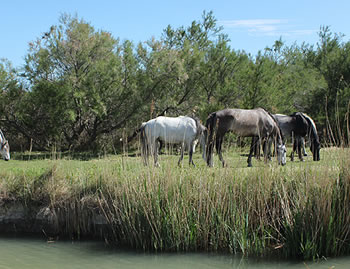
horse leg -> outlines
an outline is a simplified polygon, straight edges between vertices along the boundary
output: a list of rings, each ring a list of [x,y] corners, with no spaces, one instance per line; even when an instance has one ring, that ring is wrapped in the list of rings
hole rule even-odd
[[[145,166],[148,166],[149,162],[148,163],[149,159],[150,149],[150,144],[148,140],[147,142],[146,138],[142,143],[141,153],[143,158],[143,162]]]
[[[269,141],[270,145],[269,144],[270,151],[270,155],[271,157],[270,160],[273,156],[274,158],[277,154],[276,149],[276,139],[273,139]],[[271,147],[273,143],[273,150],[271,153]]]
[[[225,167],[225,162],[222,155],[222,147],[223,137],[221,137],[217,136],[216,143],[216,149],[219,156],[219,159],[222,163],[223,167]]]
[[[158,140],[155,140],[153,144],[153,149],[154,159],[154,163],[156,167],[159,167],[160,166],[158,162],[158,144],[159,146]]]
[[[190,165],[192,164],[195,168],[195,165],[193,161],[193,159],[194,145],[192,142],[189,146],[189,165]]]
[[[213,167],[213,141],[209,141],[206,149],[207,164],[209,167]]]
[[[256,146],[254,149],[253,155],[254,155],[257,160],[259,156],[258,155],[258,149]]]
[[[305,142],[305,138],[303,137],[301,137],[301,144],[303,157],[304,155],[305,157],[308,156],[307,151],[306,153]]]
[[[271,161],[273,157],[277,156],[277,138],[271,138],[269,141],[269,160]],[[273,148],[273,150],[270,149]]]
[[[183,142],[181,145],[181,153],[180,158],[178,162],[178,165],[179,167],[183,159],[184,155],[184,146],[185,146]]]
[[[144,159],[144,165],[147,166],[148,164],[149,151],[149,147],[148,143],[146,144],[145,144],[143,149],[144,153],[143,152],[144,157],[143,155]]]
[[[300,161],[304,161],[303,158],[302,154],[301,141],[301,137],[299,137],[295,140],[297,140],[297,148],[298,156],[300,160]]]
[[[260,160],[260,141],[258,137],[253,137],[254,141],[255,139],[254,155],[256,159]]]
[[[268,162],[269,156],[269,139],[268,137],[264,139],[263,144],[264,162],[265,164]]]
[[[253,136],[252,139],[249,155],[247,160],[248,166],[248,167],[252,167],[252,163],[251,161],[254,150],[255,144],[255,139]]]
[[[148,144],[149,144],[146,136],[145,135],[145,131],[143,127],[141,130],[140,138],[141,146],[141,156],[143,160],[144,165],[147,166],[148,164]]]
[[[291,154],[291,158],[290,156],[292,162],[293,160],[294,162],[294,153],[297,149],[297,143],[295,139],[294,138],[292,151]]]
[[[271,161],[273,156],[275,156],[275,154],[273,154],[272,153],[271,149],[272,145],[273,144],[274,144],[273,148],[274,150],[272,151],[275,153],[276,151],[276,144],[275,139],[274,139],[270,137],[266,142],[267,144],[267,157],[269,161]]]

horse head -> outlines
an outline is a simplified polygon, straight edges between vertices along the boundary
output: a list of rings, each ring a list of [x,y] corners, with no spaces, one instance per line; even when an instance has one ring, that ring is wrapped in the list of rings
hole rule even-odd
[[[5,161],[9,161],[10,159],[10,148],[9,144],[7,140],[5,140],[1,143],[1,147],[0,151],[2,156]]]
[[[277,144],[276,148],[278,164],[284,166],[286,164],[287,156],[286,152],[286,147],[284,143],[280,143],[282,144]]]
[[[277,158],[278,164],[283,166],[286,165],[287,156],[287,152],[282,131],[280,126],[275,116],[269,112],[266,111],[270,116],[273,120],[276,126],[275,125],[276,139],[276,148]]]
[[[313,157],[313,161],[320,161],[320,150],[321,146],[319,140],[314,138],[313,138],[311,142],[310,149],[312,151]]]

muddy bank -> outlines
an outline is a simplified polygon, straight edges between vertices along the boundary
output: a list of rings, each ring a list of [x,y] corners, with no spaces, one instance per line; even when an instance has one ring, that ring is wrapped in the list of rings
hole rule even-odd
[[[78,238],[86,237],[91,238],[100,238],[105,240],[110,231],[108,223],[106,219],[100,211],[95,207],[90,208],[88,207],[83,208],[75,202],[71,204],[67,204],[60,206],[55,206],[35,203],[31,205],[27,202],[8,199],[0,199],[0,234],[43,234],[44,236],[53,237],[59,236],[63,237]]]

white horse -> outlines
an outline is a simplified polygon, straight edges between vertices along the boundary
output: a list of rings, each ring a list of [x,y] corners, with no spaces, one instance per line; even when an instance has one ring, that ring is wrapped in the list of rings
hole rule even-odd
[[[159,166],[158,159],[158,150],[160,141],[169,144],[181,144],[181,154],[178,164],[179,166],[183,158],[185,147],[189,153],[189,164],[193,164],[192,156],[199,139],[203,150],[203,154],[202,156],[204,160],[206,159],[205,154],[206,128],[196,119],[187,116],[171,117],[165,117],[161,116],[143,123],[139,129],[141,133],[142,153],[145,165],[148,165],[148,157],[151,151],[153,153],[155,166]]]
[[[9,144],[4,135],[2,131],[0,129],[0,152],[2,156],[5,161],[9,161],[10,159],[10,148]]]

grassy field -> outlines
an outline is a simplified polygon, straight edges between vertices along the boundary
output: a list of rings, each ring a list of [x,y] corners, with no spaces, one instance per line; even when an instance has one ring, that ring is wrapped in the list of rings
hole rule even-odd
[[[177,166],[178,155],[160,155],[160,167],[143,166],[141,158],[118,155],[110,155],[85,161],[77,160],[69,156],[50,154],[13,155],[14,159],[9,162],[0,161],[0,198],[14,200],[28,205],[33,204],[46,205],[60,213],[58,230],[62,234],[79,236],[92,235],[95,231],[90,219],[97,215],[102,215],[107,220],[109,229],[105,234],[97,235],[113,244],[139,249],[163,251],[220,251],[258,255],[271,255],[309,259],[325,256],[350,254],[350,149],[324,148],[321,152],[321,162],[313,162],[311,156],[306,158],[305,162],[296,161],[287,163],[284,167],[278,166],[275,159],[267,164],[254,159],[252,168],[247,168],[247,150],[227,150],[224,154],[228,167],[222,168],[215,154],[215,168],[208,168],[198,152],[193,159],[197,167],[189,166],[187,155],[181,167]],[[87,155],[82,159],[90,159]]]

